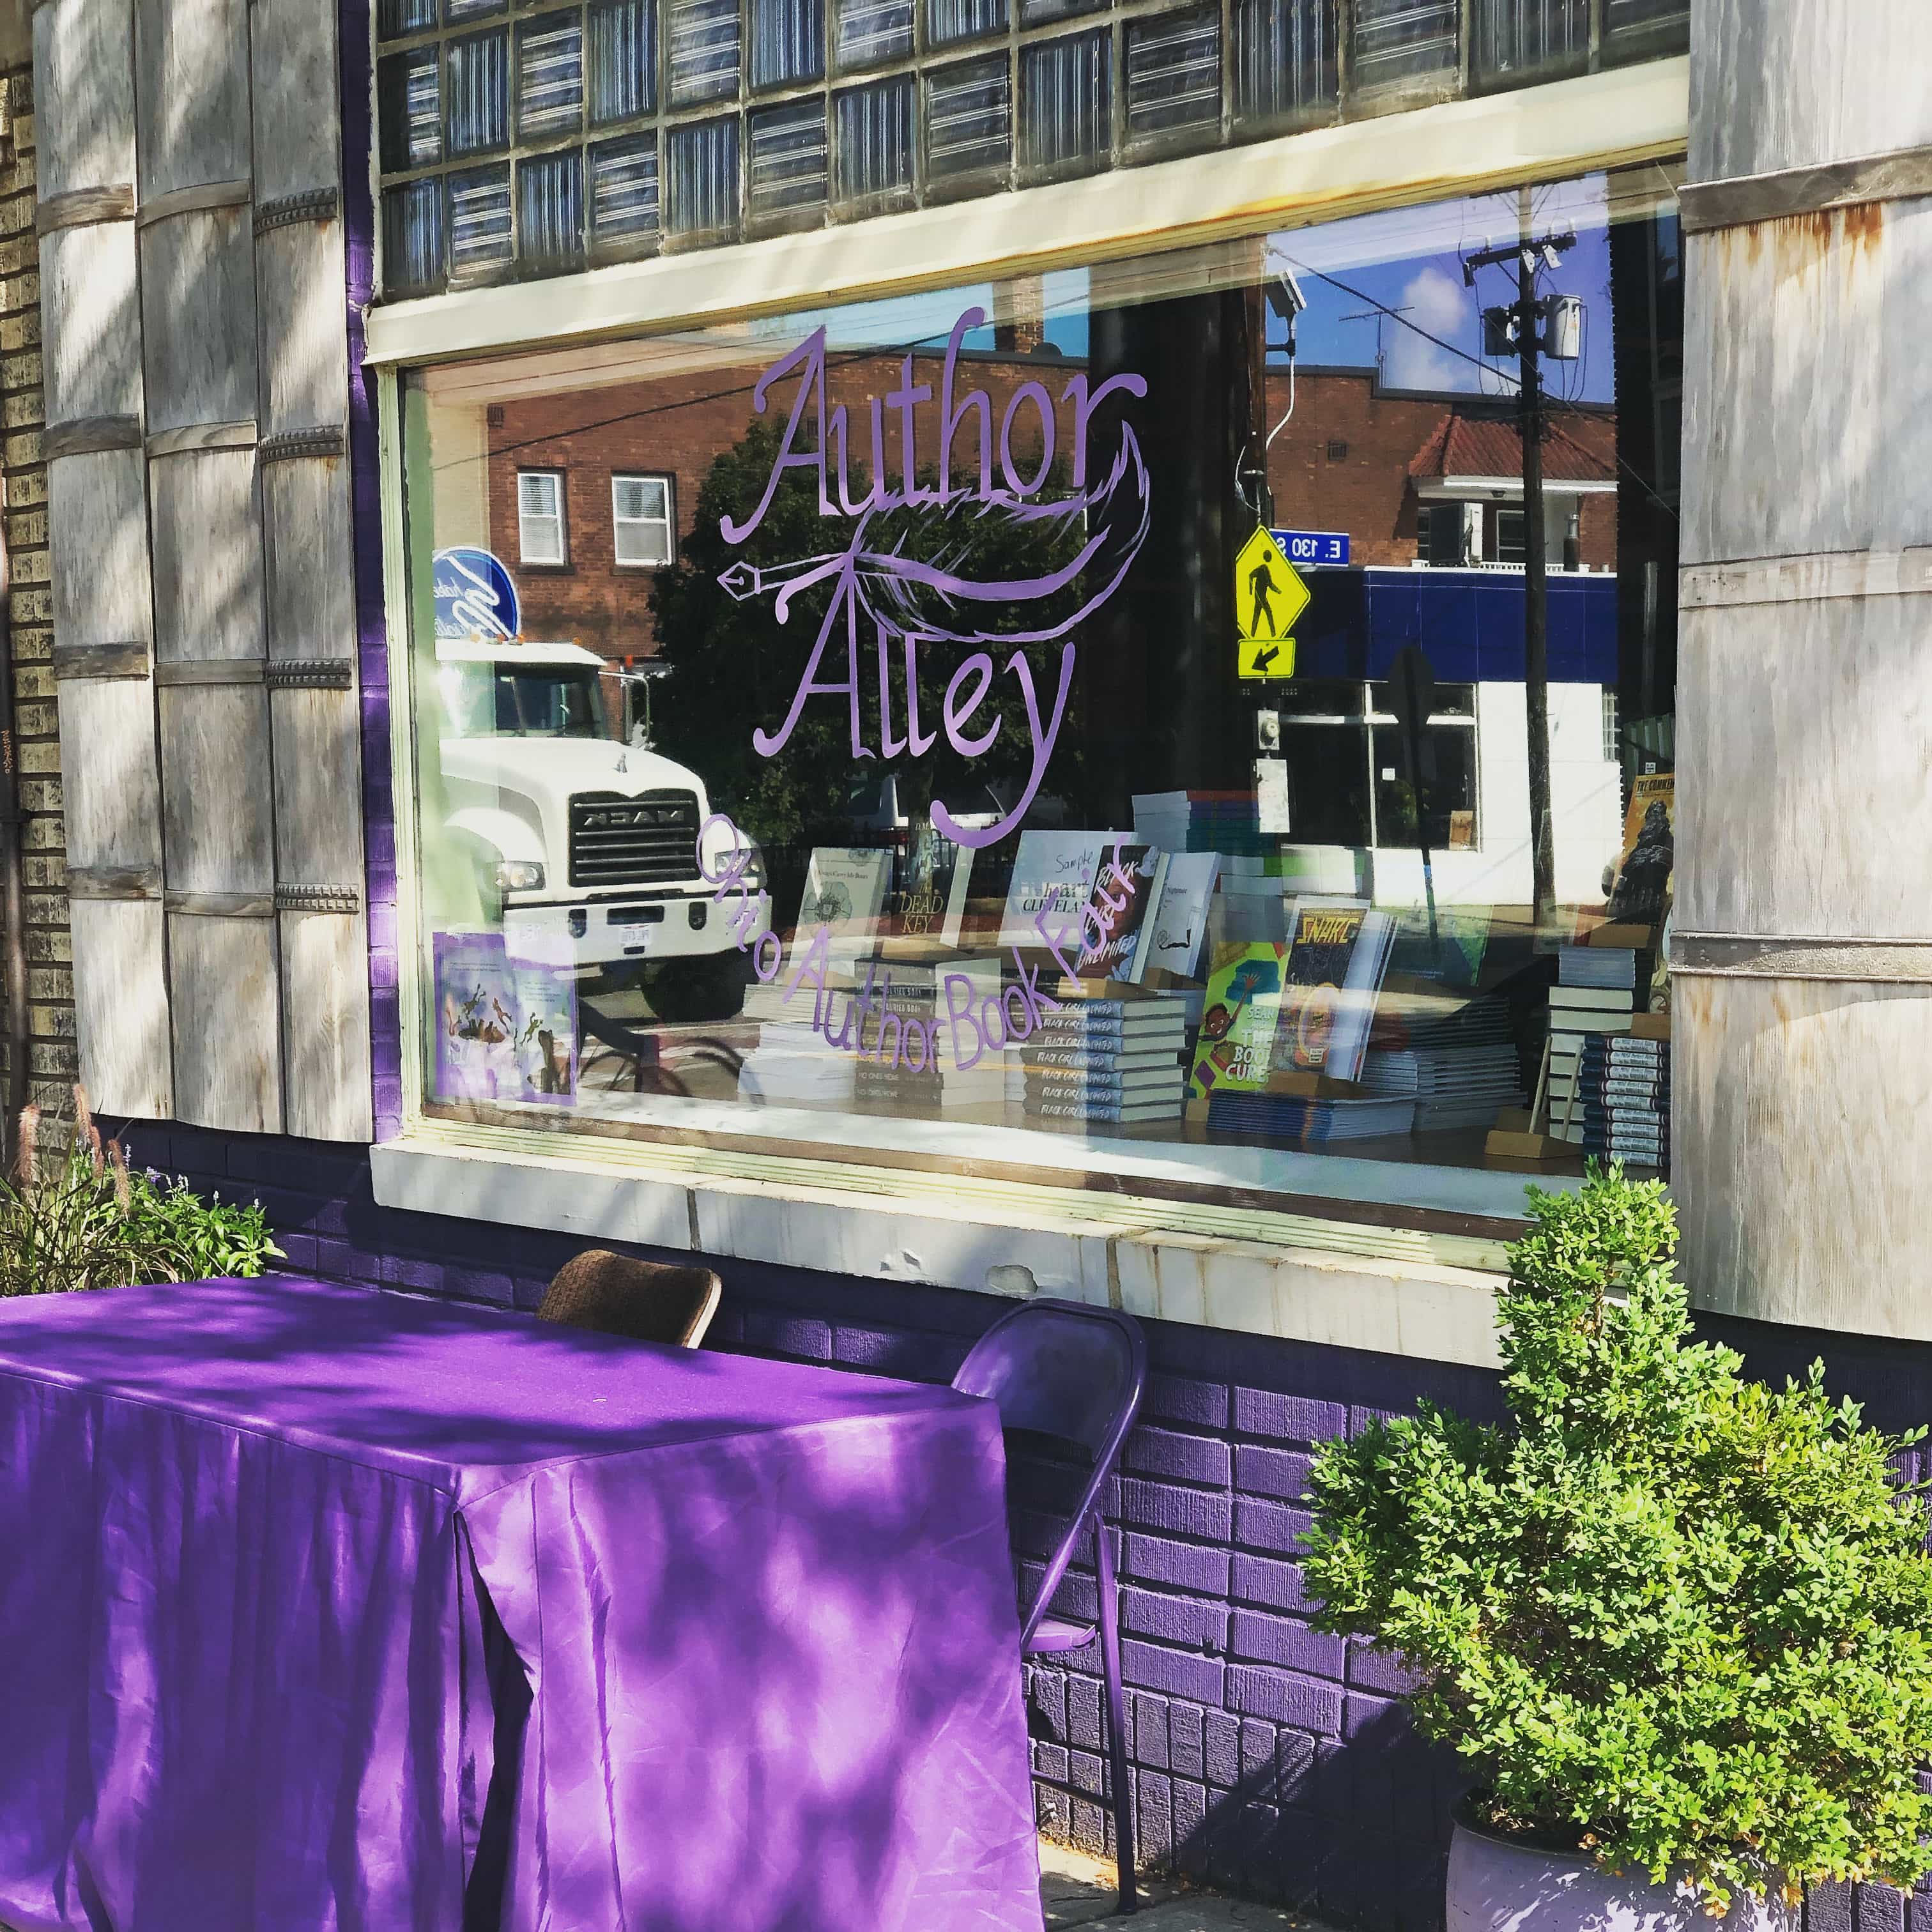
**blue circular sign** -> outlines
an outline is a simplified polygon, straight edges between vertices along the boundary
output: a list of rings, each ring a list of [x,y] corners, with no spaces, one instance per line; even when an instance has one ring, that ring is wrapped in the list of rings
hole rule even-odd
[[[438,640],[511,639],[520,633],[520,603],[514,582],[505,564],[493,554],[478,547],[459,546],[439,550],[433,557],[435,635]]]

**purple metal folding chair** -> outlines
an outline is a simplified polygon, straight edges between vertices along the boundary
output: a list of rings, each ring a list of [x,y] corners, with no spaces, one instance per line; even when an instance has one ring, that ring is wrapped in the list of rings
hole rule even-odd
[[[1052,1556],[1023,1624],[1022,1655],[1071,1652],[1100,1638],[1106,1696],[1120,1910],[1136,1910],[1132,1814],[1124,1732],[1116,1580],[1112,1552],[1100,1506],[1103,1486],[1112,1475],[1142,1399],[1146,1372],[1146,1342],[1138,1322],[1124,1312],[1047,1298],[1026,1303],[998,1320],[974,1346],[953,1380],[954,1388],[994,1401],[1006,1432],[1046,1438],[1078,1450],[1089,1466],[1081,1498]],[[1082,1624],[1046,1615],[1088,1521],[1094,1526],[1097,1582],[1096,1624]]]

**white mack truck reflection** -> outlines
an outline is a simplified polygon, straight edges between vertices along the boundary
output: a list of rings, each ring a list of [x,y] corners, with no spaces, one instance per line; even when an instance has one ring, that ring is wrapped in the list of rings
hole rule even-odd
[[[652,1009],[665,1020],[718,1018],[738,1010],[746,979],[737,929],[699,870],[697,842],[712,809],[702,778],[670,759],[609,736],[600,683],[604,661],[576,644],[482,638],[436,642],[446,848],[470,872],[484,920],[502,926],[512,955],[626,979],[641,968]],[[709,832],[720,849],[706,862],[715,874],[731,850],[730,830],[720,824]],[[760,896],[759,931],[769,917],[769,899]]]

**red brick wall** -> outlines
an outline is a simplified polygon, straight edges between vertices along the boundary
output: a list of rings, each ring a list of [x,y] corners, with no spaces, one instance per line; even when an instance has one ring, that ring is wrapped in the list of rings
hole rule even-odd
[[[488,494],[491,544],[517,572],[526,636],[578,642],[610,658],[650,656],[656,648],[648,605],[652,570],[615,564],[610,483],[613,473],[664,473],[672,476],[680,539],[692,531],[700,484],[715,456],[737,442],[753,420],[750,391],[766,363],[762,357],[736,370],[713,368],[653,380],[504,403],[491,412]],[[1457,398],[1377,394],[1371,371],[1306,373],[1297,380],[1294,412],[1269,452],[1276,520],[1290,526],[1349,532],[1357,564],[1406,566],[1416,554],[1416,500],[1407,467]],[[992,397],[996,480],[999,419],[1016,390],[1037,380],[1056,400],[1056,449],[1063,459],[1072,456],[1074,412],[1061,394],[1080,366],[1058,357],[962,356],[956,376],[956,399],[976,387]],[[568,564],[559,569],[519,562],[515,474],[521,468],[565,472]],[[900,362],[884,355],[837,363],[828,370],[829,402],[848,406],[856,479],[871,451],[870,399],[898,386]],[[1615,564],[1616,499],[1585,498],[1582,558],[1594,568]],[[1564,434],[1605,460],[1614,452],[1614,418],[1575,412],[1563,418]],[[939,410],[936,399],[916,411],[917,464],[937,464]],[[1024,475],[1038,464],[1037,416],[1027,407],[1016,420],[1014,461]],[[977,479],[975,418],[956,432],[953,476]],[[1287,376],[1270,371],[1267,404],[1271,425],[1288,410]],[[884,417],[888,472],[898,477],[899,416],[889,410]],[[939,391],[943,358],[916,357],[914,380]],[[1548,459],[1556,476],[1565,466],[1560,446]]]

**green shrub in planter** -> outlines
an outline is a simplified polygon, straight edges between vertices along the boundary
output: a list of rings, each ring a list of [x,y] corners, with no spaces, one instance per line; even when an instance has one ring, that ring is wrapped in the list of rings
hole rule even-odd
[[[1827,1399],[1816,1364],[1806,1382],[1774,1390],[1742,1379],[1735,1352],[1690,1341],[1686,1293],[1674,1270],[1675,1217],[1658,1183],[1634,1184],[1613,1168],[1570,1196],[1532,1190],[1532,1231],[1510,1251],[1511,1279],[1498,1306],[1509,1424],[1479,1426],[1429,1406],[1328,1448],[1310,1477],[1316,1512],[1306,1574],[1325,1630],[1365,1636],[1401,1657],[1420,1682],[1409,1698],[1420,1729],[1468,1759],[1480,1780],[1474,1816],[1484,1828],[1583,1850],[1606,1868],[1688,1882],[1714,1917],[1738,1887],[1756,1894],[1828,1880],[1881,1880],[1906,1887],[1932,1867],[1932,1805],[1916,1774],[1932,1753],[1932,1572],[1922,1496],[1897,1484],[1888,1462],[1902,1444],[1861,1426],[1857,1407]]]

